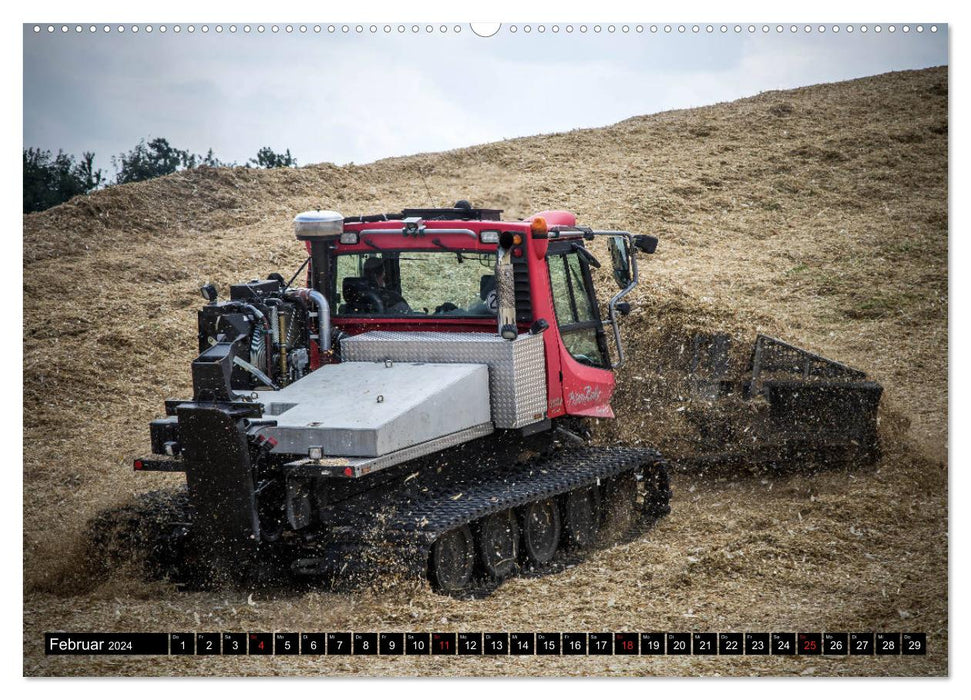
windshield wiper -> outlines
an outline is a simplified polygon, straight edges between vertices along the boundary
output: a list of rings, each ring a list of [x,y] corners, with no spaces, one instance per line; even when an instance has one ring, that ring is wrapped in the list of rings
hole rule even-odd
[[[599,269],[601,267],[601,263],[596,258],[590,251],[574,242],[571,247],[574,250],[590,264]]]
[[[444,250],[450,250],[440,239],[436,238],[432,239],[432,243],[438,247],[442,248]],[[457,258],[458,263],[464,263],[464,258],[461,252],[455,251]]]

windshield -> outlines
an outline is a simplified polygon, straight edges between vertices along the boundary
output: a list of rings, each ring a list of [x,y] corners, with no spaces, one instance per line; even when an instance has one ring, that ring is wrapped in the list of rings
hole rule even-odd
[[[338,254],[336,266],[336,306],[338,315],[396,316],[403,315],[429,315],[495,317],[498,306],[495,285],[495,253],[443,251],[438,252],[386,251],[379,253]]]

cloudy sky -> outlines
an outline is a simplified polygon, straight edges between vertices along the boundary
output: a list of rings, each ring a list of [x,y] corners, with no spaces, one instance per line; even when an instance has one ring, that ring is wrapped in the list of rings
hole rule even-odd
[[[610,124],[635,115],[709,104],[773,90],[948,63],[947,26],[912,25],[862,32],[859,24],[838,31],[784,27],[756,25],[754,33],[706,28],[651,32],[651,25],[628,25],[601,26],[598,34],[591,22],[586,29],[533,25],[504,25],[492,38],[477,37],[468,26],[412,30],[363,25],[363,32],[322,29],[272,33],[269,23],[261,34],[254,23],[246,34],[241,24],[203,33],[199,23],[193,33],[140,25],[138,32],[82,28],[82,32],[24,25],[24,145],[75,153],[95,151],[99,165],[111,172],[110,155],[129,150],[141,138],[164,137],[177,147],[203,153],[211,147],[220,159],[243,163],[262,146],[291,150],[301,164],[325,161],[363,163],[390,156],[440,150],[520,136]]]

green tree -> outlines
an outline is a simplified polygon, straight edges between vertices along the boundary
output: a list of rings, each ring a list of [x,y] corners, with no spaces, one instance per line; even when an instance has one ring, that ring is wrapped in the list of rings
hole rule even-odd
[[[49,149],[29,148],[23,150],[24,213],[40,211],[64,202],[77,195],[84,194],[109,183],[102,170],[94,167],[94,153],[85,152],[80,159],[60,151],[54,157]],[[176,148],[164,138],[154,138],[147,142],[143,139],[130,151],[111,158],[116,174],[115,185],[141,181],[173,173],[179,170],[201,166],[216,167],[235,167],[236,163],[219,161],[210,147],[204,156]],[[290,159],[289,151],[285,158]]]
[[[196,157],[187,151],[175,148],[164,138],[154,138],[146,144],[143,138],[131,151],[112,158],[112,163],[117,170],[116,183],[121,184],[142,181],[173,173],[182,168],[194,167]]]
[[[198,156],[199,163],[197,164],[211,167],[236,167],[236,162],[224,162],[215,157],[212,149],[210,148],[205,156]]]
[[[264,168],[297,167],[297,162],[288,149],[283,153],[277,153],[273,151],[271,147],[265,146],[260,148],[255,159],[250,159],[247,164],[249,166],[250,164],[259,168]]]
[[[130,151],[112,158],[112,163],[116,169],[116,183],[121,184],[142,181],[169,174],[185,169],[192,169],[200,166],[217,167],[233,167],[235,163],[219,161],[210,147],[205,155],[196,154],[174,147],[164,138],[154,138],[147,142],[143,139]]]
[[[94,168],[94,153],[84,152],[79,162],[73,155],[66,154],[59,150],[56,156],[52,156],[51,151],[37,148],[28,148],[23,151],[23,209],[24,213],[44,210],[64,202],[77,195],[86,193],[102,185],[105,181],[102,170]]]

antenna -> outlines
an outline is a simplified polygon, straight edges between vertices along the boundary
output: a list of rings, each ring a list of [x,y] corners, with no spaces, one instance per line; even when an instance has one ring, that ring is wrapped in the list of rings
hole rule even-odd
[[[419,175],[426,190],[426,193],[429,206],[434,204],[431,193],[426,180],[422,171],[420,165],[416,165],[417,170]]]

